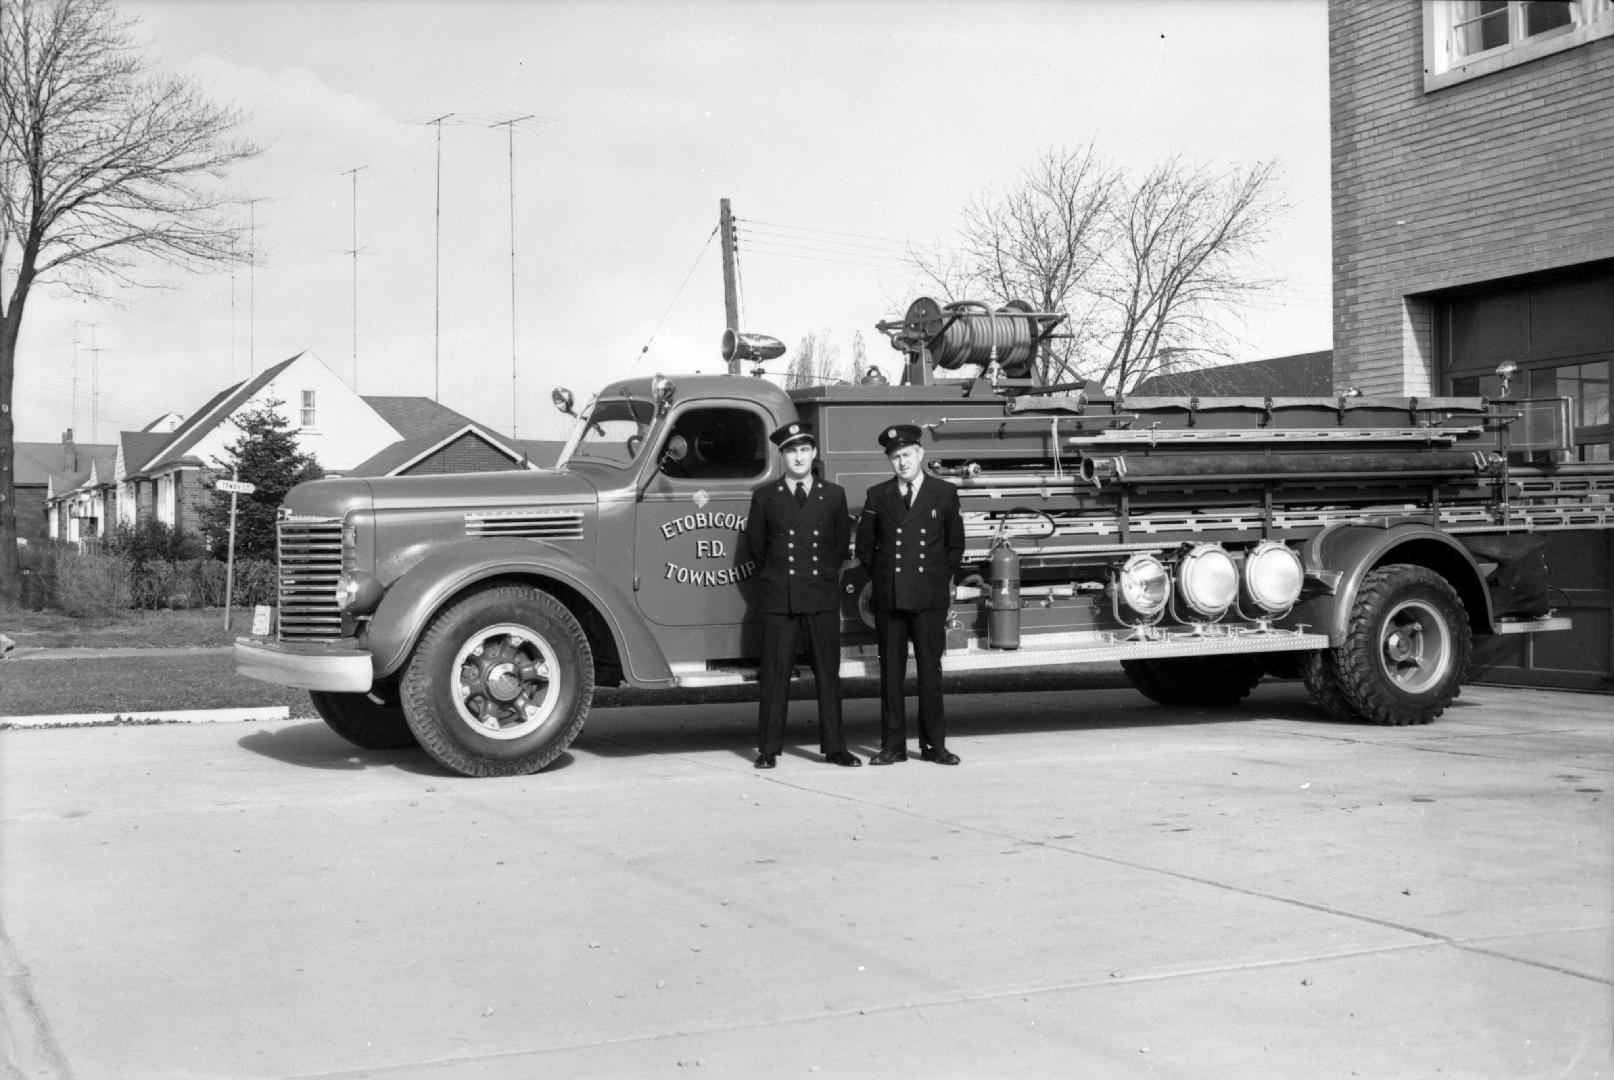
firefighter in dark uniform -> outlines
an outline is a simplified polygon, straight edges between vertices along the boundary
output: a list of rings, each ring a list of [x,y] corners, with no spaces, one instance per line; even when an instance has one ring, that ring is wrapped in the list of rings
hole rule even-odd
[[[881,675],[881,750],[869,763],[884,765],[907,760],[903,684],[910,642],[915,660],[919,699],[918,732],[922,759],[957,766],[959,757],[947,749],[941,678],[947,612],[952,598],[952,581],[964,555],[965,539],[958,492],[952,484],[923,474],[922,429],[911,424],[884,428],[878,439],[892,466],[894,479],[871,486],[856,530],[856,559],[871,576],[871,606],[875,616]]]
[[[773,768],[782,749],[790,683],[799,641],[804,637],[810,645],[810,659],[817,686],[820,748],[827,762],[842,766],[861,766],[861,760],[846,750],[842,729],[840,676],[840,569],[849,547],[850,525],[845,492],[840,486],[815,477],[811,471],[818,452],[815,438],[809,426],[791,422],[769,436],[784,458],[784,478],[754,491],[745,528],[746,544],[758,566],[756,596],[763,629],[761,662],[757,769]]]

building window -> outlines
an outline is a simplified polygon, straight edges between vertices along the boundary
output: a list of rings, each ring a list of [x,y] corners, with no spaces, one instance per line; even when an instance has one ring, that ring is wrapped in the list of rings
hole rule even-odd
[[[1425,4],[1425,90],[1435,90],[1562,51],[1614,33],[1614,0],[1437,0]]]
[[[1515,380],[1509,396],[1514,399],[1568,398],[1571,434],[1576,459],[1583,461],[1609,461],[1614,440],[1614,425],[1611,421],[1610,360],[1522,369]],[[1453,378],[1452,393],[1461,396],[1497,395],[1501,386],[1494,375]]]
[[[302,390],[301,395],[301,427],[306,429],[315,427],[315,390]]]

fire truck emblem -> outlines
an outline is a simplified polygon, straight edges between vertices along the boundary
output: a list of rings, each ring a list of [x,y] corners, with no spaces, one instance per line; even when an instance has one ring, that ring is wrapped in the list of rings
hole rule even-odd
[[[693,500],[698,509],[702,509],[710,502],[710,495],[703,489],[697,490],[693,496]]]

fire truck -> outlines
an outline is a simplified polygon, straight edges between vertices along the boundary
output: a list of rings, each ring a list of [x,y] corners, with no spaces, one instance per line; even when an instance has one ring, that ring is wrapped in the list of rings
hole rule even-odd
[[[854,513],[868,487],[891,474],[876,437],[894,423],[924,429],[928,477],[958,486],[968,543],[949,613],[945,673],[1118,662],[1138,691],[1161,704],[1198,707],[1237,705],[1264,676],[1299,678],[1332,719],[1390,726],[1430,723],[1461,692],[1477,636],[1568,630],[1544,551],[1549,530],[1609,528],[1614,475],[1609,465],[1569,462],[1569,401],[1480,397],[1129,396],[1035,378],[1038,356],[1058,340],[1063,316],[1019,304],[920,301],[878,327],[902,355],[902,378],[792,389],[737,374],[741,364],[782,354],[776,339],[727,331],[722,342],[731,375],[654,375],[612,383],[580,409],[565,389],[552,397],[576,422],[555,468],[482,474],[316,480],[288,493],[278,525],[279,601],[272,635],[236,641],[239,673],[309,691],[315,710],[339,735],[364,748],[422,747],[445,768],[471,777],[531,773],[554,761],[582,730],[596,686],[666,689],[754,682],[760,634],[749,603],[755,564],[742,539],[752,491],[782,474],[767,434],[798,419],[817,431],[821,474],[845,487]],[[843,677],[879,674],[864,573],[848,558],[843,574]]]

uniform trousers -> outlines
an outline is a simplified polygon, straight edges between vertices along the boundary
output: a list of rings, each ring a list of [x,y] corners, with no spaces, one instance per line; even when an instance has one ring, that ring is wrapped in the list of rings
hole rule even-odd
[[[817,687],[820,750],[827,755],[845,751],[842,729],[840,669],[840,614],[839,609],[819,612],[791,614],[762,611],[762,653],[760,658],[759,753],[776,756],[782,751],[790,682],[799,645],[805,638]]]
[[[881,710],[881,750],[893,753],[906,750],[906,720],[903,688],[910,641],[913,647],[918,688],[918,733],[920,749],[945,748],[946,727],[943,706],[941,659],[945,649],[947,608],[916,611],[875,611],[882,687]]]

